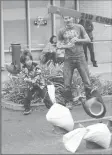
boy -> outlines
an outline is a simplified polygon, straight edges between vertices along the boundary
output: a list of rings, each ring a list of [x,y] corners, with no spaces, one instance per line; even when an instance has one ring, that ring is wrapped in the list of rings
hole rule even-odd
[[[23,114],[25,115],[30,114],[31,111],[30,106],[31,101],[33,96],[35,92],[38,92],[39,96],[43,98],[44,92],[43,94],[43,89],[45,86],[45,81],[42,77],[41,73],[41,69],[39,67],[37,63],[33,62],[33,59],[31,53],[29,51],[25,50],[22,54],[20,58],[20,62],[23,64],[22,71],[23,75],[24,73],[24,80],[28,83],[28,87],[25,98],[24,102],[24,106],[25,110]]]

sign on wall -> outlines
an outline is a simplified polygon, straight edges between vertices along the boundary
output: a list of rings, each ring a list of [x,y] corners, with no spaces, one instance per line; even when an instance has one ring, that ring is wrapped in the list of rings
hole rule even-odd
[[[38,26],[43,26],[47,25],[47,20],[45,20],[45,19],[41,17],[37,17],[35,21],[34,20],[34,25],[38,25],[36,26],[40,25]]]

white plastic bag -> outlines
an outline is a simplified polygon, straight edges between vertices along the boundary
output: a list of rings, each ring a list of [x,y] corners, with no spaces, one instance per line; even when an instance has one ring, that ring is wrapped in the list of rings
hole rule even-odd
[[[47,85],[48,91],[48,93],[52,102],[55,103],[56,103],[55,93],[55,89],[54,85]]]
[[[63,141],[65,148],[69,151],[73,153],[75,153],[81,142],[86,132],[86,128],[80,128],[76,129],[68,133],[63,136]]]
[[[71,113],[69,109],[59,104],[55,103],[49,110],[47,114],[46,113],[46,118],[48,122],[52,123],[54,125],[62,128],[68,131],[72,131],[74,127],[74,123]]]
[[[88,131],[84,137],[84,139],[89,141],[94,142],[99,145],[107,149],[108,148],[109,148],[111,141],[111,134],[106,124],[100,123],[96,123],[98,124],[91,125],[85,128],[88,130]]]

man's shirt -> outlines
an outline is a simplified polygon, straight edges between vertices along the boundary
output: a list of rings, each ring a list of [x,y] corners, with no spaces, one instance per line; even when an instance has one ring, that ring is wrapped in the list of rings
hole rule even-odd
[[[64,43],[65,45],[69,43],[70,42],[72,38],[77,37],[78,39],[82,39],[86,38],[87,34],[83,26],[82,26],[78,24],[73,24],[75,25],[71,28],[66,28],[66,27],[60,30],[58,34],[58,39],[59,41]],[[69,49],[65,49],[65,58],[73,57],[78,58],[78,57],[82,57],[84,56],[83,45],[82,43],[77,43],[74,45],[75,46]]]

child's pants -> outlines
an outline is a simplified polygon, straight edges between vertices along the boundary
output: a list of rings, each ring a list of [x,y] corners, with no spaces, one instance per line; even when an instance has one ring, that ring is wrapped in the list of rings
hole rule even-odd
[[[32,87],[34,88],[30,89],[27,90],[24,102],[24,108],[26,109],[30,109],[31,100],[32,100],[34,94],[37,93],[38,97],[39,97],[44,100],[42,101],[44,102],[46,107],[49,109],[53,104],[51,100],[47,91],[47,88],[46,87],[42,89],[38,86],[34,86]]]
[[[30,88],[26,91],[24,103],[24,108],[26,109],[30,109],[30,104],[34,94],[37,93],[39,97],[43,98],[44,97],[44,93],[42,89],[39,88],[41,87],[35,86],[34,85],[32,89],[30,89]]]

